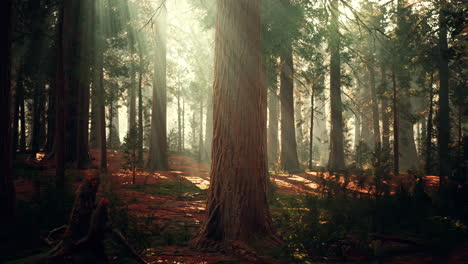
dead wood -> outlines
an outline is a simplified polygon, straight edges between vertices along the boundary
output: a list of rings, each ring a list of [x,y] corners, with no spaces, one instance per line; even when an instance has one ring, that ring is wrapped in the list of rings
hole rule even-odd
[[[127,241],[120,231],[111,228],[108,219],[108,207],[109,201],[106,199],[101,199],[97,207],[95,205],[96,195],[99,185],[99,178],[95,177],[88,177],[83,182],[78,189],[68,225],[63,226],[50,231],[47,237],[43,240],[52,248],[45,257],[29,262],[30,264],[53,263],[66,263],[83,264],[94,263],[98,264],[110,263],[105,252],[104,241],[106,235],[110,235],[117,242],[127,249],[133,257],[140,263],[146,264],[142,257],[140,257]]]

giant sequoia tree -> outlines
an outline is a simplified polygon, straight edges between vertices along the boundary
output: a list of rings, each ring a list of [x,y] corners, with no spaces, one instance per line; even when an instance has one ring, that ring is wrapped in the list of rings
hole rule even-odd
[[[260,0],[219,0],[217,4],[217,12],[215,46],[215,78],[213,90],[213,132],[212,155],[210,187],[208,197],[206,218],[199,235],[195,241],[196,246],[203,247],[232,240],[241,240],[246,241],[258,235],[260,237],[272,237],[271,219],[266,194],[266,92],[262,78],[261,51]]]

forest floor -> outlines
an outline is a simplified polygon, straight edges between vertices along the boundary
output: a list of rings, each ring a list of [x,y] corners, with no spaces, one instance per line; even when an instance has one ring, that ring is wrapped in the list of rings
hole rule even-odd
[[[97,196],[109,198],[115,205],[111,210],[111,220],[114,225],[127,230],[122,230],[135,245],[149,263],[239,263],[270,262],[271,258],[262,258],[259,253],[235,250],[227,252],[198,251],[190,247],[190,240],[194,237],[204,216],[207,190],[209,186],[209,168],[207,164],[197,162],[187,155],[172,155],[169,159],[170,171],[136,171],[136,184],[132,183],[133,175],[131,171],[122,169],[123,156],[120,151],[108,150],[108,173],[101,176],[101,188]],[[270,176],[274,186],[275,195],[273,199],[281,199],[288,196],[323,195],[323,180],[332,177],[326,173],[309,173],[287,174],[275,173]],[[440,263],[428,252],[408,255],[397,255],[392,258],[376,262],[376,260],[362,261],[365,257],[359,254],[348,257],[346,261],[330,258],[324,262],[304,262],[307,263],[380,263],[412,264],[421,263]],[[16,183],[17,199],[21,201],[31,201],[47,188],[31,179],[17,179]],[[93,161],[90,170],[67,170],[67,175],[81,175],[73,180],[74,189],[79,185],[79,179],[88,174],[99,174],[97,167],[99,157],[98,152],[92,151]],[[468,263],[468,244],[449,252],[443,259],[455,264]],[[347,186],[350,193],[356,196],[372,195],[372,189],[358,187],[357,179],[352,179]],[[414,187],[414,181],[407,175],[402,175],[389,184],[395,189],[402,184],[409,189]],[[32,166],[39,168],[41,175],[54,175],[53,165],[43,162],[34,162]],[[424,176],[426,189],[435,189],[438,185],[438,178],[434,176]],[[272,205],[272,214],[281,209]],[[287,234],[287,230],[280,230],[281,235]]]

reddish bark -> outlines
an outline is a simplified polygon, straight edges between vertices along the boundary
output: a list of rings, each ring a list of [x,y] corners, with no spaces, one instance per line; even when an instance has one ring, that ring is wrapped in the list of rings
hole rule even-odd
[[[197,247],[204,247],[234,240],[250,241],[248,239],[272,237],[271,217],[269,211],[266,194],[266,95],[264,87],[261,65],[261,49],[260,0],[220,0],[218,4],[215,47],[215,78],[213,90],[213,120],[214,130],[212,148],[212,157],[206,219],[202,226],[200,233],[194,242]]]
[[[164,170],[168,168],[167,145],[167,141],[166,106],[167,102],[166,87],[166,16],[167,11],[164,5],[159,11],[156,24],[156,51],[154,72],[153,91],[152,117],[151,120],[151,133],[149,153],[148,166],[150,170]]]
[[[284,52],[281,57],[280,91],[281,111],[281,147],[280,160],[282,169],[291,172],[299,171],[299,164],[297,152],[297,148],[294,113],[294,102],[293,93],[294,89],[293,80],[294,69],[293,64],[293,56],[291,44],[290,43]]]
[[[331,3],[332,7],[331,18],[331,34],[329,46],[331,54],[330,61],[330,94],[331,116],[330,147],[330,152],[328,165],[331,170],[340,170],[345,168],[344,152],[343,123],[342,112],[343,110],[341,98],[341,90],[340,86],[341,82],[340,43],[340,35],[338,23],[338,18],[339,14],[338,7],[338,0],[333,0]]]

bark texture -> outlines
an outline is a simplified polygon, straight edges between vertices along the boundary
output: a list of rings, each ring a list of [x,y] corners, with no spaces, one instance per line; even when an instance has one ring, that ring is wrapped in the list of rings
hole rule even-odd
[[[249,241],[257,236],[260,238],[271,237],[272,233],[271,218],[267,202],[266,191],[266,96],[263,81],[261,62],[261,49],[260,0],[219,0],[218,5],[215,45],[215,77],[213,93],[213,120],[214,130],[212,149],[211,178],[207,206],[207,214],[199,235],[194,241],[196,246],[204,247],[234,240]]]
[[[293,53],[291,45],[289,43],[280,57],[281,61],[280,88],[281,112],[281,142],[280,165],[283,170],[294,172],[299,170],[299,164],[297,150],[296,134],[294,112],[294,98],[293,93],[294,89],[293,76],[294,72],[293,63]]]
[[[340,85],[341,81],[340,50],[340,34],[338,24],[338,0],[333,0],[331,3],[331,34],[329,46],[331,54],[330,61],[330,94],[331,116],[330,147],[330,152],[328,165],[331,170],[341,170],[345,168],[344,152],[343,125],[342,111],[343,111],[341,96],[341,90]]]
[[[450,126],[449,89],[449,79],[448,56],[449,54],[447,40],[447,25],[446,10],[447,2],[444,0],[439,1],[439,51],[440,55],[439,62],[439,119],[438,129],[439,165],[441,180],[441,186],[445,184],[444,177],[448,177],[450,173],[449,158]]]
[[[168,168],[167,145],[167,128],[166,117],[167,105],[166,82],[166,33],[167,13],[166,8],[164,5],[159,11],[155,27],[156,31],[156,43],[155,62],[153,82],[153,98],[151,124],[151,134],[148,161],[148,168],[152,170],[164,170]]]

